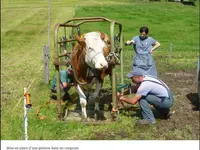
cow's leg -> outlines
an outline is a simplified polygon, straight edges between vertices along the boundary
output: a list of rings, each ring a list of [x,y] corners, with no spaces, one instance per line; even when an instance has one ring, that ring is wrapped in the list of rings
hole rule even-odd
[[[82,111],[82,118],[83,120],[87,120],[87,116],[86,107],[87,103],[85,94],[84,93],[78,84],[77,87],[76,86],[79,95],[80,103]]]
[[[99,105],[100,97],[99,98],[100,94],[100,90],[102,87],[102,82],[101,82],[98,80],[97,79],[96,85],[96,89],[95,89],[93,97],[95,101],[94,116],[94,117],[97,121],[101,116]]]

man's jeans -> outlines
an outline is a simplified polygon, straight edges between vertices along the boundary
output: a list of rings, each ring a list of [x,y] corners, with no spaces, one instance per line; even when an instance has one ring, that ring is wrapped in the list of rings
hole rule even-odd
[[[169,112],[169,108],[172,106],[173,102],[168,98],[160,98],[154,95],[148,95],[145,97],[143,96],[139,102],[139,104],[141,108],[143,119],[147,120],[147,121],[151,122],[155,121],[155,118],[151,109],[149,105],[149,104],[153,105],[155,109],[161,113],[167,113]]]

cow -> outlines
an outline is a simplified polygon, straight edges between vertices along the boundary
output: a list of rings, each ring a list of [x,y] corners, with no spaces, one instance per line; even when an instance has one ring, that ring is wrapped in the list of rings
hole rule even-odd
[[[76,38],[77,42],[73,49],[72,59],[71,60],[72,66],[74,73],[75,82],[76,89],[79,95],[80,104],[81,106],[82,116],[82,120],[87,120],[87,114],[86,110],[87,100],[84,91],[84,87],[89,84],[91,85],[95,83],[96,83],[96,87],[93,96],[94,102],[95,100],[94,114],[94,118],[98,120],[101,116],[99,105],[100,96],[100,89],[102,88],[105,75],[109,75],[111,78],[112,72],[112,63],[109,63],[107,60],[111,50],[111,42],[110,38],[107,34],[100,32],[89,32],[87,33],[80,35],[82,36],[75,35],[75,40]]]

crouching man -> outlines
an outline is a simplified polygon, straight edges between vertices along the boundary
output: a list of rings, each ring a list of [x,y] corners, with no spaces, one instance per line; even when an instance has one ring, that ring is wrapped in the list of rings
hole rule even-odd
[[[143,118],[142,120],[138,120],[135,124],[155,124],[156,122],[154,115],[149,104],[153,105],[153,106],[164,118],[168,118],[175,112],[170,112],[170,108],[173,104],[174,100],[173,99],[173,94],[169,88],[164,82],[159,79],[152,76],[145,75],[145,77],[143,74],[141,70],[137,68],[127,74],[127,78],[131,79],[136,85],[137,88],[135,96],[131,98],[127,98],[122,95],[118,93],[118,97],[120,101],[135,105],[134,104],[138,103],[140,105]]]
[[[61,92],[62,92],[66,93],[64,95],[64,99],[68,98],[71,99],[71,98],[68,92],[73,84],[72,85],[73,81],[73,71],[70,69],[63,69],[65,70],[61,70],[60,73],[60,86]],[[57,92],[56,89],[56,75],[55,75],[52,81],[51,86],[51,91],[52,93],[56,93]]]

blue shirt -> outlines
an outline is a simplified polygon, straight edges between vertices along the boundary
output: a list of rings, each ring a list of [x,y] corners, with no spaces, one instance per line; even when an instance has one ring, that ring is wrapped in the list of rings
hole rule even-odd
[[[162,85],[159,85],[161,84],[163,84],[169,89],[169,88],[163,81],[162,83],[157,79],[154,78],[150,76],[145,75],[147,76],[144,76],[144,81],[144,82],[141,83],[137,91],[137,95],[138,94],[142,96],[147,96],[149,94],[154,95],[158,97],[169,97],[168,94],[168,92],[166,88]],[[149,81],[145,81],[145,80],[151,80]],[[154,81],[155,81],[155,82],[151,82],[152,81]],[[157,83],[154,83],[157,82],[159,82]],[[159,84],[158,83],[160,83],[160,84]]]
[[[134,45],[133,46],[136,53],[141,54],[147,54],[151,51],[152,47],[156,42],[156,40],[151,37],[147,37],[146,39],[142,40],[140,40],[139,36],[136,36],[131,39],[134,41]]]

